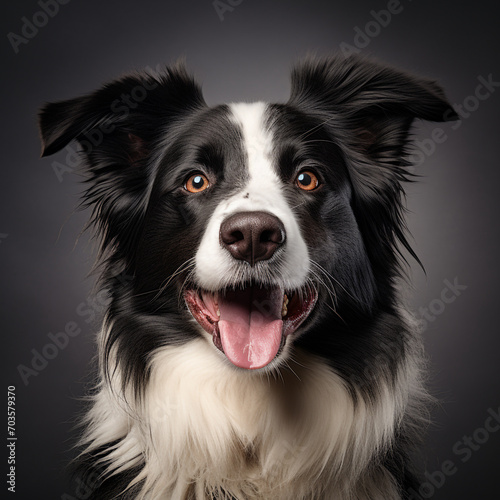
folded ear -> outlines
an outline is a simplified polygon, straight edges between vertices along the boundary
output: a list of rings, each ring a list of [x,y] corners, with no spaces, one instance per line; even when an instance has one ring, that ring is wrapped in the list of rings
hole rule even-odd
[[[360,113],[389,110],[409,116],[434,121],[454,120],[458,117],[447,101],[441,87],[434,81],[412,75],[361,56],[352,56],[346,58],[339,56],[323,58],[308,58],[292,70],[292,88],[290,101],[298,104],[304,103],[333,111],[356,115]]]
[[[112,247],[116,254],[122,254],[131,245],[138,230],[147,202],[148,187],[152,179],[152,153],[176,120],[205,105],[200,88],[180,64],[159,73],[138,72],[108,83],[93,93],[65,101],[47,104],[40,110],[39,121],[42,144],[42,156],[51,155],[75,140],[79,143],[88,186],[82,203],[93,207],[93,218],[103,237],[103,249]]]
[[[48,103],[39,112],[39,125],[42,142],[42,156],[50,155],[60,150],[74,139],[83,144],[85,153],[98,150],[101,144],[118,134],[126,147],[129,140],[128,134],[133,134],[132,144],[138,138],[145,142],[150,142],[161,133],[161,126],[178,115],[204,105],[201,89],[188,74],[182,64],[171,68],[167,68],[161,73],[136,72],[109,83],[93,93],[65,101]]]
[[[446,99],[442,88],[434,81],[414,76],[358,56],[344,57],[338,56],[324,59],[308,59],[293,70],[290,104],[324,115],[330,127],[344,130],[345,134],[341,139],[347,139],[349,145],[354,151],[365,155],[372,163],[400,165],[402,158],[403,150],[410,126],[415,118],[436,121],[457,120],[458,116]]]
[[[293,70],[291,95],[289,104],[317,116],[342,150],[351,178],[354,189],[353,205],[358,208],[358,223],[365,228],[365,238],[377,240],[380,249],[380,241],[387,242],[387,248],[394,253],[398,239],[413,254],[404,236],[404,223],[402,219],[402,190],[401,181],[408,180],[408,136],[410,127],[415,118],[436,121],[456,120],[458,116],[447,100],[441,87],[434,81],[412,75],[358,56],[308,59]],[[363,220],[368,215],[370,220]]]

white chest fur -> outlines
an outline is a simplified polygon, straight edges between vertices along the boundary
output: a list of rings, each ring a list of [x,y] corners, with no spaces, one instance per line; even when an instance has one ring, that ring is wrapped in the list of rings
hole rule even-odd
[[[135,482],[144,480],[143,499],[204,499],[221,488],[242,499],[365,499],[364,491],[370,491],[370,500],[379,489],[381,499],[397,498],[390,476],[384,469],[367,474],[366,467],[375,453],[389,444],[405,403],[402,398],[379,382],[378,397],[368,404],[358,393],[355,403],[342,379],[319,359],[296,352],[292,357],[291,370],[283,370],[282,375],[239,370],[217,355],[204,338],[179,346],[170,346],[159,351],[153,358],[151,378],[142,403],[131,403],[129,397],[124,398],[117,386],[112,390],[105,388],[98,395],[89,417],[91,423],[86,440],[92,448],[119,439],[116,450],[109,455],[109,472],[145,464]]]

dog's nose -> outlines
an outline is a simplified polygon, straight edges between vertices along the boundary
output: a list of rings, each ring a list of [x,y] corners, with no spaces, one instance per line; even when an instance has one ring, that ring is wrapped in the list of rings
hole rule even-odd
[[[278,248],[284,243],[286,236],[283,224],[277,217],[267,212],[254,211],[252,212],[240,212],[233,215],[224,220],[220,228],[220,239],[221,245],[227,249],[233,257],[239,260],[245,260],[252,266],[259,261],[270,259]]]

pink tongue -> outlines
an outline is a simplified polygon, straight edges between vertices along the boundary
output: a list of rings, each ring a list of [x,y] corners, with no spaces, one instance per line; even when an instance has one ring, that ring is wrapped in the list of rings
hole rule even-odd
[[[249,287],[243,290],[228,291],[225,296],[219,295],[218,302],[221,315],[218,325],[223,349],[229,360],[238,367],[249,369],[257,369],[268,365],[275,357],[280,347],[282,336],[282,325],[281,314],[283,299],[283,290],[278,288],[268,289],[253,287]]]

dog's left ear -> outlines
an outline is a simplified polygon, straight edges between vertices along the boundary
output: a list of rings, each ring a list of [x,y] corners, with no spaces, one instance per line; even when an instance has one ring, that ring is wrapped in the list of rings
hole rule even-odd
[[[409,128],[415,118],[436,121],[457,120],[458,116],[447,100],[441,87],[434,81],[414,76],[358,56],[345,57],[337,56],[323,59],[308,59],[293,70],[291,96],[288,104],[316,113],[323,118],[326,127],[330,127],[339,140],[339,145],[345,149],[348,156],[356,153],[362,156],[356,159],[364,164],[367,160],[371,168],[368,175],[377,175],[373,170],[373,166],[388,167],[405,166],[404,155]]]
[[[434,121],[457,120],[458,116],[446,98],[441,87],[433,81],[412,75],[359,56],[344,57],[338,56],[324,59],[308,59],[293,70],[291,96],[288,104],[317,117],[329,131],[343,153],[354,189],[354,204],[358,209],[358,222],[364,231],[367,246],[373,242],[378,242],[374,248],[380,248],[380,241],[387,242],[386,251],[393,252],[398,239],[413,254],[404,236],[404,223],[402,217],[401,182],[408,179],[408,156],[407,145],[410,126],[416,118]],[[362,220],[369,213],[370,220]]]

